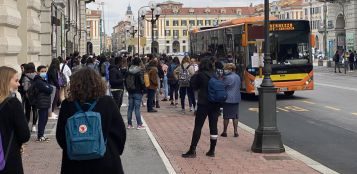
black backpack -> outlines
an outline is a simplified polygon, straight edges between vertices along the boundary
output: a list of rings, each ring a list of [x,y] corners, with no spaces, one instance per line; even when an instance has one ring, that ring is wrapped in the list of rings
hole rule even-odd
[[[30,85],[31,84],[27,91],[26,92],[26,97],[28,98],[29,102],[30,105],[32,106],[36,106],[37,99],[38,93],[39,95],[39,91],[36,87],[36,85],[35,80],[34,80],[30,78],[29,77],[30,81]]]
[[[127,91],[130,92],[131,92],[137,89],[136,79],[138,75],[138,73],[136,74],[127,73],[126,77],[125,78],[125,82]]]

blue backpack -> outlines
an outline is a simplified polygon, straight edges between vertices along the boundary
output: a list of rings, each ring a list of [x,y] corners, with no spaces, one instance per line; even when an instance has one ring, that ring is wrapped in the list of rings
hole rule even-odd
[[[225,89],[225,86],[222,80],[218,79],[219,78],[215,75],[209,76],[210,78],[210,80],[208,82],[208,94],[207,96],[209,101],[213,103],[224,103],[226,100],[228,95]]]
[[[103,136],[101,120],[101,114],[97,112],[92,111],[97,103],[97,101],[93,102],[88,110],[89,111],[84,112],[78,102],[76,100],[75,104],[78,111],[71,117],[67,121],[65,129],[66,137],[67,148],[67,152],[69,159],[74,160],[88,160],[102,158],[106,151],[106,143]]]

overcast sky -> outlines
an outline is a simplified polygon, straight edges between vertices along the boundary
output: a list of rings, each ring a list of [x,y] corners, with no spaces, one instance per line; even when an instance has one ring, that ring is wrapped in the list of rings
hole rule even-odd
[[[137,18],[138,9],[142,6],[148,5],[149,0],[96,0],[95,3],[88,4],[87,8],[93,9],[97,9],[98,7],[97,3],[104,2],[105,19],[105,23],[106,33],[110,35],[112,32],[112,27],[120,21],[124,19],[126,10],[129,4],[130,4],[135,17]],[[229,7],[242,6],[249,6],[250,2],[254,5],[265,2],[262,0],[175,0],[176,2],[180,2],[184,4],[184,7],[220,7],[225,6]],[[164,2],[166,0],[155,0],[156,3],[160,2]]]

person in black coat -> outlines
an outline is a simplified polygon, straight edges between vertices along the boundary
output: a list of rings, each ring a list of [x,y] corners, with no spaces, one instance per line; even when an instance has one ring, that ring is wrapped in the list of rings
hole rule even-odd
[[[196,147],[199,141],[201,135],[201,131],[205,121],[208,115],[209,122],[210,136],[210,148],[206,155],[210,157],[215,157],[215,149],[217,141],[218,133],[217,127],[218,117],[220,113],[220,106],[214,103],[211,103],[208,99],[208,83],[210,79],[210,76],[214,73],[213,62],[205,58],[200,64],[198,73],[192,80],[192,88],[198,92],[198,96],[197,111],[196,113],[194,129],[192,137],[190,149],[186,153],[182,154],[182,157],[187,158],[196,158]]]
[[[116,57],[114,60],[114,65],[110,65],[109,68],[109,81],[111,88],[111,92],[114,99],[120,111],[120,109],[122,104],[124,89],[124,85],[125,77],[121,70],[121,66],[122,58],[120,57]]]
[[[53,90],[51,94],[51,107],[50,107],[48,112],[50,113],[51,117],[56,117],[53,112],[54,112],[55,108],[57,107],[59,95],[60,86],[58,80],[58,74],[60,71],[60,63],[59,59],[55,58],[53,58],[47,73],[47,79],[48,83],[52,86]]]
[[[9,97],[11,93],[18,89],[19,84],[18,82],[19,78],[17,74],[16,70],[4,66],[0,68],[0,84],[9,84],[7,85],[1,85],[0,90],[0,129],[2,142],[2,146],[5,154],[9,146],[10,146],[6,163],[4,170],[0,172],[0,174],[23,174],[23,168],[21,154],[20,150],[22,145],[23,144],[28,141],[30,137],[30,133],[24,113],[22,105],[18,99],[14,97]],[[13,136],[11,143],[10,141],[12,136]]]
[[[51,94],[53,90],[56,90],[48,83],[46,79],[47,75],[47,68],[44,66],[39,66],[37,69],[38,74],[34,79],[34,88],[37,92],[35,107],[38,111],[39,120],[38,125],[38,131],[37,140],[35,141],[40,142],[49,141],[49,138],[45,137],[44,134],[45,128],[47,124],[48,120],[48,109],[51,108]]]
[[[123,152],[126,139],[126,131],[124,122],[118,108],[114,100],[110,96],[105,96],[106,90],[106,84],[94,70],[87,68],[83,68],[73,75],[72,76],[69,98],[63,101],[59,115],[57,126],[56,135],[57,141],[59,145],[63,150],[62,157],[61,174],[97,174],[101,173],[110,174],[120,174],[124,173],[121,162],[120,156]],[[81,160],[83,161],[71,160],[68,158],[65,130],[67,119],[74,115],[77,111],[75,106],[75,102],[79,102],[84,111],[88,110],[89,106],[83,103],[91,103],[95,100],[97,100],[97,104],[93,110],[95,112],[99,112],[101,115],[102,130],[105,141],[106,139],[106,152],[103,158],[91,160]]]

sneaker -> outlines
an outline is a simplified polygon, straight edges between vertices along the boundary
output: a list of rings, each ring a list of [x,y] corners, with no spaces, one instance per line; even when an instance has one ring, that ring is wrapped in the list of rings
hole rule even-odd
[[[190,107],[190,112],[191,112],[195,109],[193,107]]]
[[[160,101],[168,101],[168,99],[164,98],[164,99]]]
[[[144,130],[145,128],[146,127],[142,125],[138,125],[137,128],[137,130]]]
[[[153,109],[148,111],[149,113],[158,112],[157,110]]]
[[[127,128],[128,129],[130,129],[135,128],[131,125],[128,125]]]
[[[36,126],[34,124],[32,127],[32,132],[37,132]]]
[[[50,139],[46,137],[45,138],[44,136],[39,138],[35,141],[38,142],[49,142]]]
[[[170,105],[173,106],[175,105],[172,101]]]
[[[58,115],[53,112],[52,113],[51,117],[48,118],[52,119],[58,119]]]

